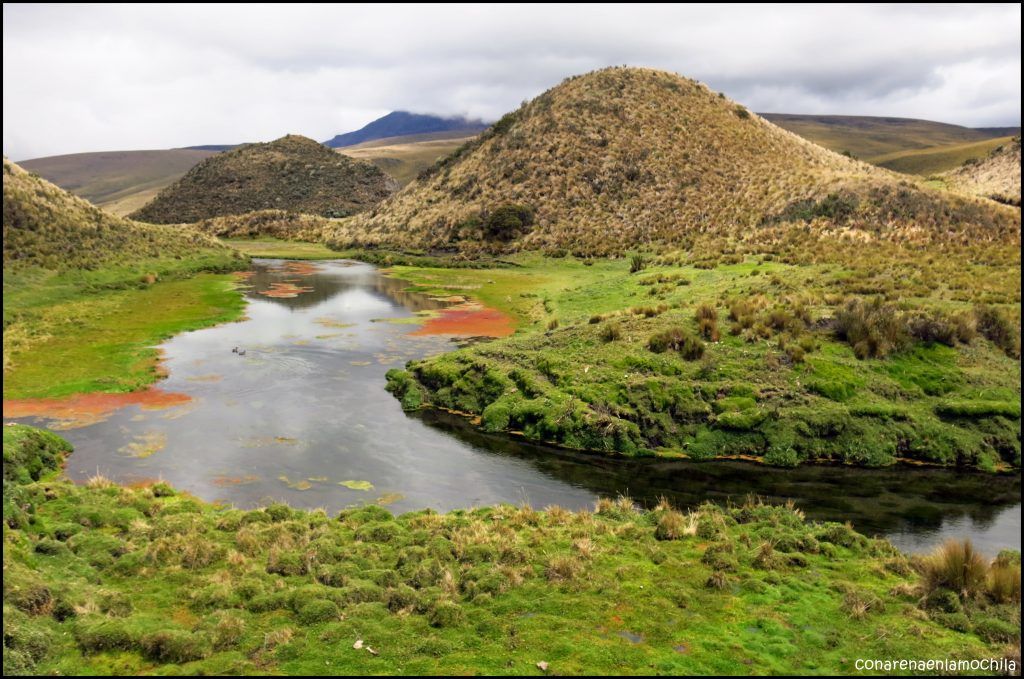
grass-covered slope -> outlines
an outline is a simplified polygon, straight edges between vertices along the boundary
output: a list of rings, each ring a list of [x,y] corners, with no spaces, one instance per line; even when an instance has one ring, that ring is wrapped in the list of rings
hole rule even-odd
[[[1021,179],[1021,140],[1019,134],[994,150],[984,159],[966,162],[959,168],[948,173],[943,179],[956,190],[975,195],[990,198],[999,202],[1020,207]]]
[[[810,524],[795,509],[750,503],[729,510],[708,505],[686,515],[664,505],[642,512],[627,500],[601,501],[593,512],[501,506],[439,514],[424,510],[396,517],[375,506],[345,511],[336,518],[277,505],[249,512],[207,505],[163,485],[126,489],[97,478],[82,488],[46,476],[36,483],[7,469],[30,457],[58,458],[67,447],[20,427],[5,431],[4,620],[4,673],[67,674],[331,674],[671,674],[852,673],[854,657],[1000,658],[1019,637],[1019,559],[1009,553],[993,564],[970,552],[963,568],[954,557],[913,563],[882,541],[867,539],[843,524]]]
[[[984,159],[994,150],[1011,141],[1012,137],[999,137],[980,141],[901,151],[869,159],[870,163],[898,172],[927,177],[949,171],[965,164],[970,164]]]
[[[228,277],[211,274],[244,268],[248,258],[195,229],[136,223],[107,213],[4,160],[4,343],[4,398],[59,396],[80,391],[128,391],[157,379],[155,344],[169,334],[238,316],[242,306],[240,295],[231,289]]]
[[[512,112],[375,209],[347,220],[328,233],[329,241],[341,247],[353,245],[475,251],[558,250],[584,254],[618,254],[642,244],[678,244],[706,232],[758,239],[764,226],[790,224],[801,230],[810,219],[820,220],[814,229],[838,228],[865,232],[869,237],[902,238],[908,228],[935,239],[979,229],[998,234],[1019,230],[1019,215],[917,186],[893,174],[827,150],[771,124],[697,82],[664,72],[631,68],[613,68],[571,78]]]
[[[784,466],[827,460],[867,466],[890,465],[900,459],[994,469],[1020,466],[1020,296],[1019,246],[1006,245],[975,253],[909,251],[902,246],[808,242],[793,243],[793,252],[718,255],[727,245],[712,241],[696,242],[690,251],[629,260],[513,258],[513,269],[459,270],[398,267],[394,273],[439,296],[469,293],[520,318],[520,331],[514,336],[419,361],[389,373],[389,387],[407,408],[441,407],[479,418],[480,426],[566,446],[630,454],[684,455],[696,459],[738,455]]]
[[[211,156],[194,167],[178,181],[164,189],[148,204],[131,214],[132,218],[147,222],[167,224],[193,222],[214,217],[271,209],[292,211],[331,217],[342,217],[370,208],[389,195],[396,186],[393,180],[378,168],[368,163],[353,160],[310,139],[297,135],[289,135],[268,143],[248,144]]]
[[[81,153],[32,159],[18,163],[27,171],[36,173],[58,186],[87,200],[113,214],[124,215],[140,207],[150,200],[163,188],[177,180],[196,164],[216,152],[210,150],[192,149],[166,149],[160,150],[117,151]]]

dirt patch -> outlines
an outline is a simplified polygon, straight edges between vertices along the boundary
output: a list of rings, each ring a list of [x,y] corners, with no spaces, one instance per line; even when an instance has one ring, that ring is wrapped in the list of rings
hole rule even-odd
[[[313,287],[300,286],[287,282],[278,282],[271,284],[267,290],[258,291],[258,294],[268,297],[277,298],[293,298],[297,297],[301,294],[312,291]]]
[[[415,336],[438,335],[502,337],[512,334],[515,330],[513,319],[501,311],[472,303],[466,303],[439,311],[425,322],[422,327],[409,334]]]
[[[35,417],[52,420],[51,428],[58,430],[66,430],[88,426],[106,420],[117,410],[130,406],[137,406],[143,410],[161,410],[181,406],[189,403],[192,399],[186,394],[165,391],[157,387],[144,390],[125,393],[100,393],[78,394],[69,397],[50,399],[15,399],[3,401],[3,418],[14,418]]]

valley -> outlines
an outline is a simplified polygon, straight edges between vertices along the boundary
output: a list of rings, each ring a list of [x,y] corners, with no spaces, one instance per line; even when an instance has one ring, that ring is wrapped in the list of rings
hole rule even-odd
[[[102,170],[72,172],[80,190],[122,207],[134,190],[159,192],[124,216],[113,215],[4,159],[4,673],[569,674],[854,673],[854,657],[1020,658],[1020,266],[1019,137],[899,118],[883,129],[862,117],[760,116],[696,80],[652,68],[612,67],[568,78],[479,131],[478,121],[412,121],[449,129],[409,131],[407,114],[325,145],[297,135],[207,154],[187,169],[149,159],[150,180],[100,190]],[[863,152],[922,175],[911,177],[858,159]]]

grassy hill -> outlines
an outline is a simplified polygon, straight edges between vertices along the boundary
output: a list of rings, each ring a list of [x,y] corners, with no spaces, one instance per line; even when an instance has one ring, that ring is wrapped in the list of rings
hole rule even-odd
[[[464,117],[445,117],[427,114],[420,114],[403,111],[394,111],[373,121],[358,130],[338,135],[323,143],[330,148],[342,148],[384,138],[435,133],[455,133],[459,136],[472,136],[486,128],[487,124],[479,120],[471,120]]]
[[[374,505],[345,511],[335,518],[278,504],[250,511],[206,504],[159,483],[139,488],[119,487],[97,476],[82,487],[54,478],[70,446],[52,434],[19,426],[4,428],[4,674],[439,674],[758,674],[854,673],[854,658],[1000,658],[1019,635],[1019,554],[1006,552],[993,561],[958,543],[927,559],[909,560],[883,541],[868,539],[842,523],[812,523],[794,508],[766,506],[754,500],[730,509],[708,504],[686,514],[664,504],[642,511],[626,498],[599,501],[594,511],[495,506],[440,514],[427,510],[396,517]]]
[[[227,277],[213,274],[245,267],[247,259],[210,236],[189,228],[142,224],[111,215],[5,160],[3,183],[4,339],[4,397],[58,396],[81,391],[126,391],[157,379],[155,343],[167,335],[239,315],[242,306]]]
[[[33,159],[19,163],[22,167],[114,214],[125,215],[141,207],[165,187],[176,181],[199,162],[214,154],[212,150],[182,149],[126,151],[82,153]]]
[[[296,135],[289,135],[272,142],[246,145],[211,156],[194,167],[178,181],[162,190],[151,202],[131,214],[132,219],[165,224],[192,222],[213,217],[267,209],[287,210],[326,216],[346,216],[369,208],[390,194],[395,188],[395,182],[373,165],[347,158],[310,139]]]
[[[1006,204],[1020,206],[1021,176],[1021,140],[1019,134],[994,149],[982,160],[966,162],[945,176],[945,181],[955,189],[974,195],[984,196]]]
[[[898,172],[928,177],[954,169],[966,163],[984,159],[995,149],[1011,141],[1013,137],[998,137],[980,141],[918,149],[905,150],[870,158],[870,163]]]
[[[1019,216],[921,188],[888,172],[826,150],[764,120],[699,83],[668,73],[644,69],[612,68],[569,79],[506,116],[480,136],[421,174],[419,179],[371,211],[346,221],[328,235],[335,245],[502,251],[537,249],[592,254],[615,254],[646,244],[681,244],[694,235],[711,231],[747,238],[762,238],[766,225],[819,223],[818,228],[854,229],[868,238],[891,238],[909,232],[938,237],[952,229],[962,234],[980,228],[990,232],[1019,232]]]
[[[828,115],[810,115],[775,113],[762,113],[762,117],[777,125],[838,153],[849,152],[858,158],[872,162],[879,157],[906,151],[965,144],[1020,133],[1005,131],[1001,128],[977,129],[950,124],[924,120],[888,117]]]
[[[424,134],[380,139],[338,149],[339,152],[353,158],[371,162],[396,180],[401,186],[405,186],[440,159],[451,154],[458,148],[472,140],[474,136],[466,136],[464,132]]]

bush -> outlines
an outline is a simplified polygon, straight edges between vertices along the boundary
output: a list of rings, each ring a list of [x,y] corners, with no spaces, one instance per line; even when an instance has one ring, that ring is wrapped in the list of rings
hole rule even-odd
[[[695,315],[698,325],[698,330],[701,336],[710,341],[718,341],[719,337],[718,320],[718,314],[715,308],[707,304],[702,304],[696,310]]]
[[[988,593],[996,603],[1015,603],[1019,605],[1021,601],[1021,567],[1019,563],[1015,564],[1002,562],[997,559],[990,568],[987,585]]]
[[[102,619],[84,621],[76,625],[75,634],[76,640],[81,649],[86,653],[115,650],[129,650],[134,642],[131,634],[123,621],[119,620]]]
[[[704,344],[683,327],[677,326],[651,336],[648,341],[648,348],[655,353],[662,353],[668,350],[677,350],[685,360],[696,360],[703,356],[704,350]]]
[[[835,326],[837,336],[849,343],[858,359],[880,358],[905,348],[909,342],[909,335],[901,314],[894,306],[884,303],[879,297],[867,302],[859,298],[854,298],[847,303],[844,308],[837,313]]]
[[[446,600],[442,600],[433,604],[428,612],[428,621],[431,626],[440,628],[456,626],[464,620],[465,616],[464,612],[459,605],[451,601]]]
[[[948,540],[931,554],[921,561],[921,573],[926,589],[930,591],[942,588],[954,591],[963,596],[972,596],[982,591],[986,585],[988,566],[982,554],[974,549],[970,540]]]
[[[600,331],[600,337],[605,343],[619,340],[622,336],[622,329],[619,323],[613,321],[605,324]]]
[[[300,622],[305,625],[310,625],[337,619],[339,614],[338,607],[333,601],[321,599],[322,600],[314,600],[304,604],[299,609],[297,615]]]
[[[668,510],[661,513],[658,520],[655,532],[656,539],[661,540],[676,540],[681,538],[688,534],[693,534],[696,529],[696,524],[692,525],[682,513],[674,510]]]
[[[643,255],[637,254],[630,257],[630,273],[636,273],[646,268],[647,264],[646,258]]]
[[[534,222],[534,214],[531,207],[519,204],[506,204],[494,210],[485,218],[484,223],[485,236],[490,239],[507,242],[527,233]]]
[[[150,659],[157,662],[179,664],[202,659],[209,655],[212,651],[210,643],[203,635],[190,633],[182,630],[161,630],[143,636],[140,641],[140,645],[145,655]]]
[[[1005,352],[1009,356],[1019,359],[1021,355],[1020,350],[1020,335],[1019,330],[1007,316],[999,310],[989,306],[983,305],[975,308],[974,313],[977,325],[977,331]]]
[[[974,631],[981,638],[990,643],[997,643],[1008,644],[1019,640],[1020,636],[1020,626],[995,618],[986,618],[975,624]]]

